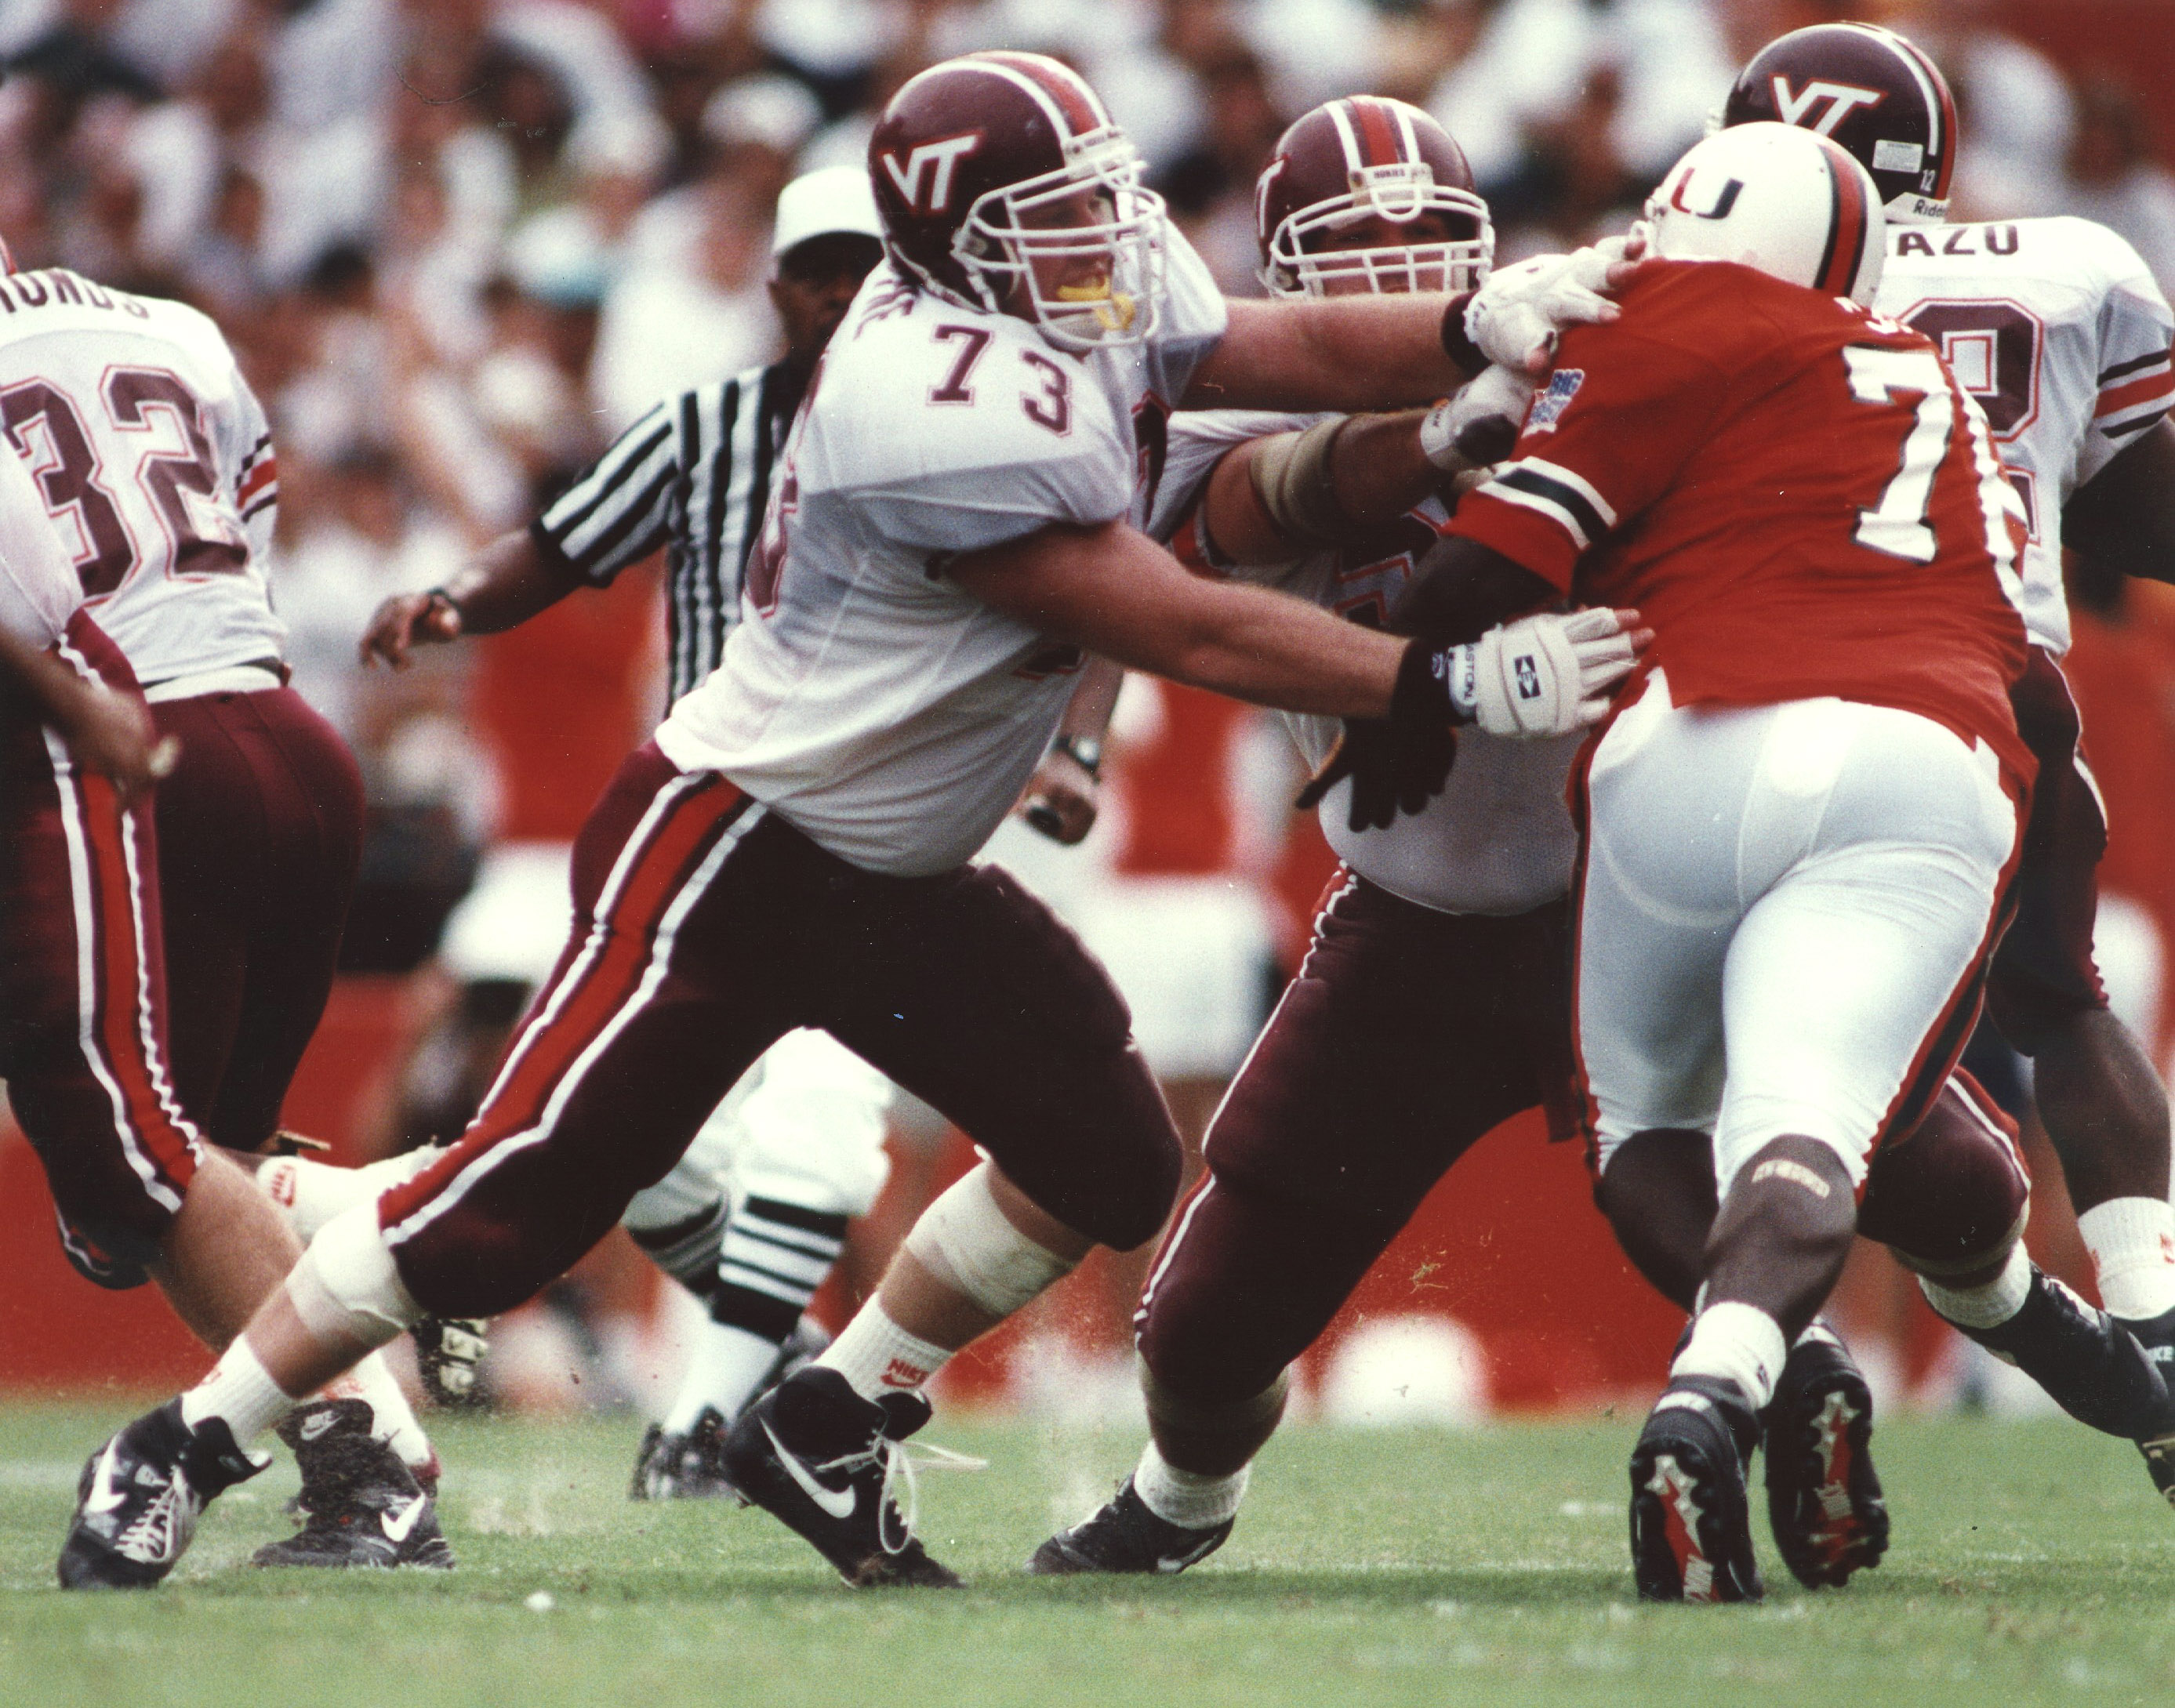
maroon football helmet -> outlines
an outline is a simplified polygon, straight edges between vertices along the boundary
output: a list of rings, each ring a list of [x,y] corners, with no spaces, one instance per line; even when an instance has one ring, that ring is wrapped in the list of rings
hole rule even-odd
[[[1334,100],[1305,114],[1286,130],[1256,182],[1256,209],[1262,281],[1273,296],[1321,296],[1349,282],[1371,291],[1460,290],[1477,287],[1492,265],[1494,236],[1486,203],[1475,192],[1470,168],[1459,145],[1432,116],[1402,101],[1371,95]],[[1429,214],[1440,217],[1451,236],[1366,247],[1337,247],[1339,235],[1374,218],[1402,228]]]
[[[868,165],[890,255],[898,268],[940,296],[968,307],[1017,312],[1037,323],[1053,342],[1076,350],[1145,339],[1156,321],[1163,260],[1164,207],[1161,198],[1142,187],[1142,160],[1086,81],[1055,60],[1028,52],[986,52],[943,62],[914,76],[893,95],[871,137]]]
[[[1939,224],[1946,220],[1958,138],[1954,99],[1941,73],[1924,52],[1901,35],[1874,25],[1841,23],[1809,26],[1779,37],[1760,52],[1740,74],[1726,100],[1718,124],[1724,127],[1749,122],[1776,121],[1811,129],[1840,144],[1871,173],[1891,224]]]

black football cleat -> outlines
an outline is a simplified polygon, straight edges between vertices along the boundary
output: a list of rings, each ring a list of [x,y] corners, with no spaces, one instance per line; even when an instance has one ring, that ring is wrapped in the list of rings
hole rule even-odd
[[[310,1403],[291,1412],[278,1432],[295,1453],[303,1483],[296,1503],[306,1522],[296,1536],[258,1548],[251,1564],[262,1567],[451,1569],[455,1560],[437,1519],[434,1499],[389,1445],[372,1435],[372,1408],[361,1399],[336,1399]]]
[[[1723,1379],[1694,1375],[1673,1377],[1643,1428],[1630,1461],[1630,1540],[1637,1590],[1641,1599],[1659,1602],[1749,1602],[1762,1599],[1765,1590],[1754,1558],[1744,1472],[1748,1457],[1760,1434],[1759,1419],[1737,1384]]]
[[[479,1365],[488,1349],[488,1319],[425,1316],[410,1331],[416,1355],[418,1376],[427,1399],[445,1408],[480,1407],[488,1404],[488,1396],[478,1383]]]
[[[226,1488],[258,1474],[271,1462],[268,1455],[247,1453],[238,1446],[225,1421],[210,1418],[193,1431],[183,1421],[178,1397],[127,1425],[90,1456],[79,1479],[75,1516],[58,1561],[57,1574],[62,1589],[147,1588],[163,1580],[187,1550],[203,1507]]]
[[[1841,1587],[1855,1571],[1876,1567],[1889,1545],[1890,1518],[1869,1449],[1873,1422],[1871,1396],[1865,1379],[1838,1339],[1818,1328],[1792,1347],[1765,1418],[1765,1469],[1771,1523],[1778,1551],[1793,1575],[1807,1588]]]
[[[725,1445],[724,1469],[745,1499],[770,1512],[816,1547],[850,1586],[958,1586],[959,1578],[929,1556],[890,1494],[892,1477],[904,1467],[903,1443],[930,1420],[930,1405],[919,1393],[888,1393],[880,1402],[864,1399],[833,1369],[813,1365],[799,1372],[749,1407],[730,1431]]]
[[[1959,1326],[1961,1331],[2031,1375],[2064,1410],[2089,1427],[2140,1442],[2162,1438],[2174,1428],[2168,1389],[2151,1352],[2124,1323],[2091,1306],[2064,1284],[2034,1266],[2024,1303],[2010,1320],[1988,1331]]]
[[[634,1500],[739,1498],[739,1492],[724,1468],[724,1456],[727,1424],[715,1407],[705,1407],[686,1433],[666,1432],[660,1424],[652,1423],[643,1436],[628,1496]]]
[[[1053,1575],[1110,1573],[1175,1575],[1216,1552],[1234,1531],[1233,1519],[1207,1528],[1185,1527],[1162,1518],[1149,1509],[1129,1476],[1112,1499],[1084,1521],[1044,1541],[1028,1562],[1030,1575]]]

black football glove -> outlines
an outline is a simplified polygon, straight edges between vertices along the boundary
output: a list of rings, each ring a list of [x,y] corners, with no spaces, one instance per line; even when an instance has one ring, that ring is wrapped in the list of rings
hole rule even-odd
[[[1471,648],[1435,647],[1416,639],[1405,648],[1393,691],[1391,714],[1386,719],[1347,719],[1337,746],[1300,792],[1295,805],[1303,811],[1316,805],[1337,783],[1348,776],[1353,779],[1347,821],[1353,832],[1389,827],[1399,813],[1417,814],[1444,788],[1456,756],[1456,724],[1472,721],[1452,695],[1452,673]]]

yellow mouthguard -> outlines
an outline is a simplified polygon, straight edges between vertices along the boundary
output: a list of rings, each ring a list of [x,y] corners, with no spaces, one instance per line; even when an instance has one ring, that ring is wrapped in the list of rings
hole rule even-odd
[[[1135,301],[1130,294],[1114,291],[1108,279],[1094,285],[1059,286],[1055,296],[1062,301],[1095,304],[1094,316],[1105,330],[1120,333],[1129,329],[1135,315]]]

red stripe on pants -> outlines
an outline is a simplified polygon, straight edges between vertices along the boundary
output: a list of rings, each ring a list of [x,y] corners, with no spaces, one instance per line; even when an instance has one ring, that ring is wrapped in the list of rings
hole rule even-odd
[[[488,1143],[534,1125],[560,1080],[634,992],[649,967],[655,931],[692,869],[702,860],[747,799],[737,787],[715,773],[706,774],[667,811],[645,838],[622,851],[614,871],[627,875],[607,914],[591,929],[604,933],[602,953],[578,955],[539,998],[500,1083],[491,1093],[468,1136]]]

